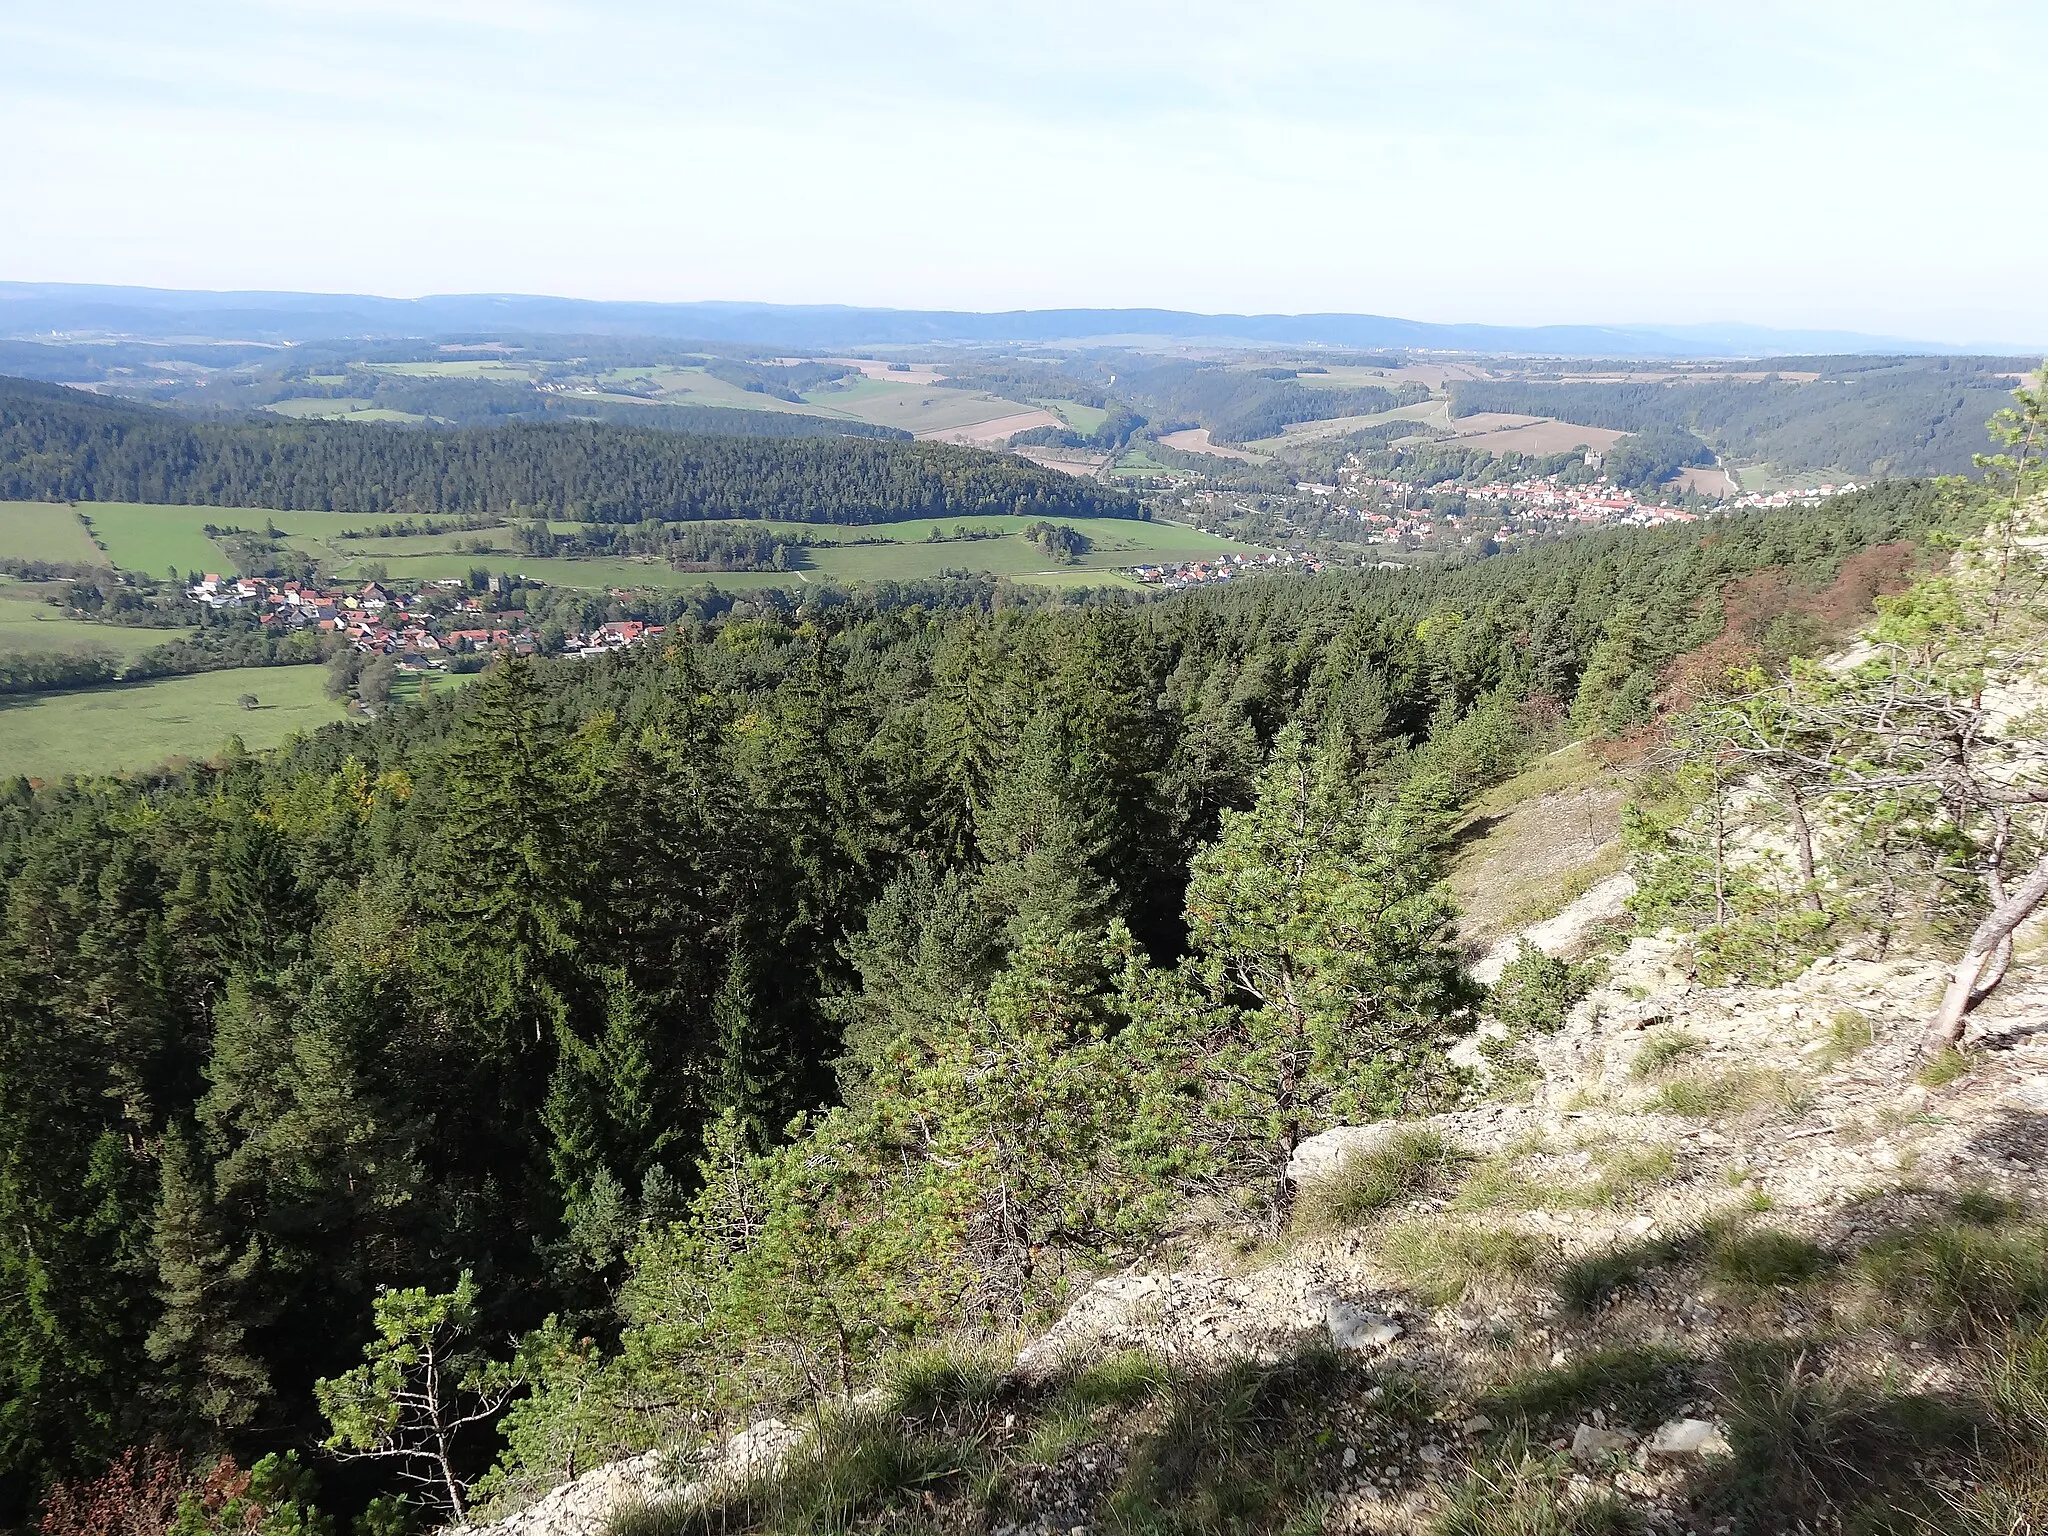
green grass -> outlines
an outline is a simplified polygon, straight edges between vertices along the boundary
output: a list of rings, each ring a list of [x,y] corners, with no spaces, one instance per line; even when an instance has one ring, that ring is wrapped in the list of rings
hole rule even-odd
[[[1707,1271],[1724,1285],[1746,1290],[1801,1286],[1821,1276],[1831,1265],[1830,1255],[1818,1245],[1795,1234],[1772,1228],[1715,1233],[1707,1250]]]
[[[1411,1221],[1390,1229],[1380,1241],[1380,1259],[1419,1295],[1437,1304],[1456,1303],[1476,1287],[1531,1278],[1541,1268],[1549,1250],[1533,1237],[1504,1227],[1455,1224],[1439,1219]]]
[[[1604,1209],[1621,1205],[1644,1189],[1669,1182],[1677,1171],[1676,1155],[1671,1147],[1655,1143],[1614,1145],[1595,1152],[1586,1177],[1526,1170],[1520,1157],[1511,1153],[1488,1158],[1471,1172],[1450,1203],[1454,1210],[1476,1213],[1510,1210]]]
[[[1756,1068],[1735,1068],[1710,1076],[1684,1078],[1668,1083],[1651,1102],[1651,1108],[1692,1118],[1714,1118],[1790,1103],[1794,1095],[1789,1078],[1782,1072]]]
[[[68,774],[144,770],[174,757],[205,757],[219,752],[232,734],[253,751],[280,745],[293,731],[309,730],[342,718],[342,709],[324,694],[325,668],[303,665],[227,670],[82,691],[0,700],[0,778],[21,775],[48,780]],[[236,700],[251,692],[262,702],[255,710],[242,710]]]
[[[846,1531],[857,1521],[916,1501],[927,1492],[944,1489],[977,1468],[981,1460],[976,1443],[905,1427],[894,1415],[844,1407],[821,1415],[806,1438],[772,1470],[743,1480],[701,1503],[669,1502],[615,1513],[605,1528],[610,1536],[717,1536],[754,1529],[791,1533]]]
[[[1519,1438],[1488,1462],[1472,1469],[1451,1492],[1443,1511],[1426,1527],[1431,1536],[1631,1536],[1642,1528],[1626,1502],[1604,1492],[1578,1498],[1572,1488],[1575,1470],[1567,1456],[1538,1453]]]
[[[1952,1046],[1945,1048],[1921,1064],[1915,1074],[1916,1081],[1923,1086],[1931,1088],[1945,1087],[1966,1075],[1971,1067],[1970,1057],[1960,1049]]]
[[[1563,1365],[1523,1370],[1480,1399],[1480,1406],[1491,1415],[1562,1423],[1599,1409],[1625,1423],[1648,1427],[1675,1415],[1690,1394],[1694,1361],[1681,1351],[1668,1346],[1625,1343],[1583,1354]]]
[[[108,559],[92,543],[71,505],[49,502],[0,502],[0,557],[68,564],[106,564]]]
[[[77,511],[90,520],[93,532],[115,566],[161,579],[173,565],[182,573],[203,572],[229,573],[234,569],[225,552],[201,531],[205,524],[262,528],[266,514],[263,510],[103,502],[81,503]]]
[[[0,652],[37,652],[106,649],[126,659],[178,637],[187,632],[99,623],[74,617],[42,601],[39,588],[22,585],[0,576]]]
[[[1042,399],[1034,403],[1052,412],[1061,418],[1071,430],[1083,435],[1093,434],[1108,418],[1109,412],[1103,408],[1086,405],[1076,401],[1063,399]]]
[[[1347,1371],[1333,1351],[1312,1349],[1274,1366],[1234,1361],[1210,1373],[1176,1377],[1165,1387],[1156,1426],[1133,1444],[1122,1483],[1106,1504],[1102,1523],[1108,1531],[1135,1533],[1321,1530],[1315,1495],[1318,1456],[1334,1449],[1335,1437],[1326,1420],[1328,1402],[1342,1390]]]
[[[1679,1061],[1704,1049],[1704,1042],[1682,1029],[1657,1029],[1646,1036],[1630,1064],[1630,1075],[1639,1080],[1659,1076]]]
[[[1371,1149],[1345,1156],[1331,1173],[1304,1186],[1293,1216],[1297,1226],[1307,1230],[1336,1231],[1366,1222],[1395,1204],[1438,1185],[1459,1156],[1441,1135],[1419,1127],[1399,1130]]]
[[[1874,1043],[1875,1033],[1871,1020],[1853,1008],[1844,1008],[1836,1011],[1830,1022],[1825,1048],[1817,1056],[1818,1063],[1825,1067],[1838,1066],[1852,1059]]]
[[[1652,1271],[1664,1267],[1676,1258],[1679,1250],[1672,1244],[1659,1238],[1632,1242],[1622,1242],[1576,1257],[1562,1266],[1553,1282],[1560,1300],[1568,1310],[1581,1315],[1593,1312],[1614,1293]]]

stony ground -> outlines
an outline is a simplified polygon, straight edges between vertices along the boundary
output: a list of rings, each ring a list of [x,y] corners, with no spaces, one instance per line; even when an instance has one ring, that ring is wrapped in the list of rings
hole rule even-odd
[[[1674,1253],[1706,1231],[1763,1230],[1842,1250],[1965,1191],[2035,1202],[2048,1166],[2048,988],[2037,965],[2022,964],[1973,1029],[1970,1052],[1951,1081],[1923,1080],[1913,1053],[1942,977],[1931,958],[1824,959],[1784,986],[1707,988],[1690,981],[1675,943],[1635,938],[1557,1034],[1527,1042],[1522,1062],[1499,1066],[1500,1097],[1419,1123],[1442,1136],[1451,1173],[1369,1221],[1251,1248],[1211,1242],[1097,1282],[1016,1361],[1025,1383],[1117,1351],[1139,1349],[1199,1372],[1241,1359],[1280,1361],[1319,1341],[1370,1367],[1373,1380],[1414,1383],[1435,1408],[1390,1420],[1371,1388],[1327,1404],[1324,1529],[1392,1532],[1421,1529],[1451,1476],[1496,1428],[1486,1409],[1506,1381],[1609,1358],[1618,1347],[1709,1356],[1761,1328],[1793,1335],[1814,1322],[1812,1305],[1788,1287],[1731,1300],[1691,1267],[1650,1267],[1582,1311],[1562,1305],[1554,1276],[1574,1265],[1627,1267],[1630,1254]],[[1684,1530],[1680,1489],[1701,1460],[1726,1450],[1719,1405],[1707,1394],[1634,1404],[1620,1391],[1535,1419],[1545,1448],[1571,1457],[1581,1485],[1621,1494],[1647,1518]],[[594,1536],[620,1504],[700,1486],[789,1444],[796,1434],[772,1422],[753,1430],[715,1462],[668,1468],[653,1454],[598,1471],[490,1530],[497,1536]],[[1129,1449],[1111,1433],[1013,1481],[998,1536],[1084,1528]],[[1413,1125],[1334,1129],[1302,1146],[1293,1171],[1308,1189]],[[1455,1231],[1508,1240],[1507,1268],[1430,1274],[1429,1247]],[[1955,1366],[1913,1344],[1902,1359],[1871,1362],[1927,1386]],[[1423,1259],[1391,1238],[1423,1230]]]
[[[1262,1237],[1225,1226],[1166,1245],[1148,1261],[1084,1289],[1057,1324],[1021,1350],[978,1437],[1007,1467],[999,1501],[921,1502],[914,1525],[1014,1536],[1088,1536],[1159,1417],[1097,1405],[1043,1457],[1020,1448],[1079,1367],[1136,1350],[1192,1381],[1221,1379],[1250,1361],[1280,1369],[1318,1346],[1350,1364],[1341,1382],[1311,1404],[1307,1504],[1323,1530],[1432,1531],[1459,1482],[1512,1454],[1544,1461],[1570,1509],[1618,1498],[1640,1529],[1731,1530],[1687,1503],[1705,1468],[1728,1452],[1724,1364],[1760,1342],[1825,1338],[1828,1371],[1937,1392],[1966,1368],[1943,1342],[1843,1320],[1843,1295],[1779,1272],[1812,1254],[1851,1255],[1876,1236],[1942,1220],[1965,1198],[2039,1211],[2048,1165],[2048,946],[2025,930],[2014,974],[1975,1019],[1965,1055],[1930,1074],[1915,1055],[1943,981],[1939,959],[1925,955],[1825,957],[1781,987],[1706,987],[1694,981],[1679,943],[1640,936],[1614,948],[1631,882],[1620,870],[1616,782],[1574,748],[1552,756],[1481,804],[1454,876],[1479,977],[1491,982],[1525,937],[1555,955],[1609,948],[1604,978],[1555,1034],[1504,1044],[1496,1026],[1455,1053],[1490,1081],[1469,1106],[1419,1123],[1334,1129],[1302,1145],[1290,1170],[1308,1199],[1289,1233]],[[488,1530],[489,1536],[598,1536],[615,1510],[643,1502],[699,1499],[803,1444],[802,1432],[769,1419],[718,1447],[602,1467]],[[1306,1220],[1315,1198],[1420,1129],[1436,1136],[1434,1164],[1396,1197],[1338,1222]],[[1486,1529],[1571,1532],[1595,1526],[1506,1522]],[[1658,1360],[1692,1363],[1660,1376]]]

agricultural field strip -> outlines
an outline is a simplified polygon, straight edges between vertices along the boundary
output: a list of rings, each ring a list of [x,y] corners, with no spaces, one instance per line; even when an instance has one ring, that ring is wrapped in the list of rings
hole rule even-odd
[[[325,669],[309,665],[233,669],[92,689],[0,699],[0,779],[18,774],[46,779],[72,773],[121,771],[145,768],[177,756],[201,756],[218,752],[232,734],[253,750],[277,746],[290,734],[341,719],[341,707],[325,696]],[[244,694],[256,695],[260,707],[244,710],[237,701]]]
[[[53,502],[0,502],[0,557],[71,564],[107,564],[107,558],[94,545],[71,505]]]
[[[801,585],[797,573],[677,573],[660,564],[619,558],[574,560],[528,557],[509,528],[342,540],[341,531],[367,531],[399,521],[389,514],[294,512],[271,509],[96,503],[88,508],[115,564],[156,575],[175,563],[182,570],[229,571],[226,553],[201,531],[206,525],[259,529],[274,522],[288,546],[330,566],[338,580],[360,575],[365,565],[382,564],[393,579],[430,580],[464,576],[478,565],[515,570],[561,586],[694,586],[712,580],[732,589]],[[983,516],[863,525],[757,522],[743,524],[833,541],[807,550],[806,573],[844,581],[912,579],[957,569],[1067,584],[1141,564],[1255,549],[1176,524],[1116,519],[1073,519],[1095,546],[1071,566],[1055,567],[1018,535],[1036,519],[1016,516]],[[1005,534],[1005,538],[925,543],[935,528],[945,535],[960,527]],[[39,514],[66,510],[49,504],[28,503]],[[557,531],[572,531],[581,524],[554,521]],[[456,548],[458,539],[466,546],[485,540],[490,549]]]

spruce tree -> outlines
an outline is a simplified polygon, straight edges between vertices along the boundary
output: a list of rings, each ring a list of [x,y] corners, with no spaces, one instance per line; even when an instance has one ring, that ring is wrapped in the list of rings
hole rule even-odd
[[[154,1241],[161,1312],[147,1339],[148,1356],[165,1370],[157,1392],[168,1401],[176,1419],[190,1419],[205,1427],[204,1440],[215,1446],[223,1434],[250,1423],[271,1394],[269,1374],[247,1343],[248,1328],[267,1319],[255,1300],[255,1283],[264,1262],[260,1241],[253,1234],[239,1244],[225,1234],[201,1165],[184,1135],[175,1133],[165,1139]]]

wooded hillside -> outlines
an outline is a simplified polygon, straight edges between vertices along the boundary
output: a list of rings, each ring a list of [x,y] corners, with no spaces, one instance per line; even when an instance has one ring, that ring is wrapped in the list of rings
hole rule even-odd
[[[1964,474],[1989,446],[1983,423],[2009,400],[2013,374],[2029,365],[2019,360],[1994,358],[1777,359],[1785,370],[1819,371],[1817,382],[1583,383],[1464,381],[1451,384],[1453,416],[1500,412],[1550,417],[1575,424],[1638,433],[1660,429],[1695,432],[1724,453],[1792,468],[1870,475]]]
[[[351,1376],[381,1287],[470,1288],[453,1305],[480,1338],[530,1337],[499,1492],[558,1476],[557,1434],[600,1447],[641,1432],[643,1405],[856,1379],[891,1341],[948,1316],[1035,1317],[1064,1281],[1142,1238],[1165,1191],[1244,1180],[1266,1191],[1296,1136],[1440,1091],[1440,1038],[1466,1006],[1436,873],[1455,811],[1571,709],[1600,731],[1641,723],[1670,660],[1722,631],[1721,585],[1766,565],[1823,584],[1856,550],[1921,534],[1946,515],[1938,495],[1903,484],[1813,511],[1586,537],[1465,568],[1253,582],[1139,606],[954,614],[807,609],[796,618],[680,624],[666,647],[571,665],[512,664],[367,726],[329,729],[270,759],[234,756],[164,777],[0,792],[0,1490],[18,1514],[52,1478],[92,1477],[127,1446],[253,1458],[377,1428],[376,1380]],[[1245,990],[1277,964],[1315,978],[1299,1018],[1256,1007]],[[777,1224],[742,1251],[709,1212],[751,1200]],[[1338,1075],[1271,1076],[1302,1047]],[[455,1468],[465,1484],[497,1454],[483,1435]],[[640,1376],[600,1360],[626,1329]],[[391,1487],[344,1484],[343,1504]]]
[[[26,381],[0,379],[0,499],[74,499],[359,512],[482,513],[619,521],[721,518],[870,523],[938,515],[1009,514],[1049,517],[1138,516],[1138,502],[1125,493],[1005,456],[946,444],[828,437],[793,439],[680,434],[613,424],[555,423],[444,431],[354,423],[256,421],[201,422]]]

